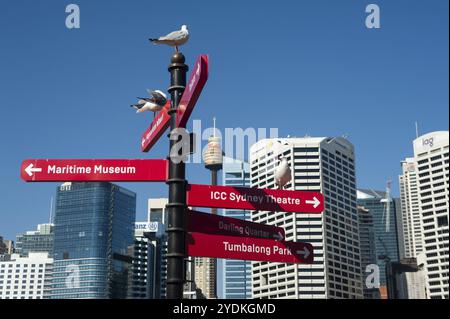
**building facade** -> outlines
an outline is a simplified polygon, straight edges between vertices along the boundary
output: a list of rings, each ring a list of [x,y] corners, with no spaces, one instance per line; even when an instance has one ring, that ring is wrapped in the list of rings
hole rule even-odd
[[[10,255],[13,254],[14,250],[14,242],[11,240],[7,240],[0,236],[0,261],[9,259]]]
[[[53,299],[123,299],[127,297],[131,279],[131,273],[130,268],[132,263],[131,250],[133,246],[133,240],[136,204],[136,194],[126,189],[110,183],[89,182],[91,183],[65,183],[57,188],[56,207],[54,221],[54,262],[51,297]]]
[[[426,134],[415,139],[413,143],[414,153],[414,160],[416,165],[418,178],[419,204],[419,208],[421,221],[427,278],[427,296],[432,299],[449,299],[449,285],[448,281],[449,275],[449,163],[449,135],[448,131],[439,131]]]
[[[53,236],[54,224],[39,224],[36,231],[28,231],[24,233],[16,235],[16,248],[15,253],[17,253],[24,257],[28,256],[29,252],[45,252],[49,254],[49,256],[53,256]]]
[[[370,211],[373,219],[376,253],[376,262],[379,267],[381,296],[383,299],[387,298],[387,294],[386,257],[392,262],[398,262],[400,259],[400,255],[398,233],[397,217],[399,210],[399,199],[387,199],[385,191],[381,191],[369,189],[359,189],[357,193],[357,198],[358,205],[363,206]]]
[[[364,299],[380,299],[380,293],[379,288],[368,287],[366,281],[371,273],[371,268],[367,266],[372,265],[377,265],[377,259],[375,241],[374,225],[373,218],[369,210],[362,206],[358,206],[359,230],[360,241],[361,259],[361,263],[363,276],[364,286]]]
[[[252,213],[252,221],[284,227],[287,241],[310,242],[314,247],[314,263],[310,265],[261,262],[252,262],[252,288],[253,298],[294,298],[298,299],[325,298],[363,298],[360,246],[356,197],[355,158],[353,145],[345,138],[306,138],[267,139],[262,140],[253,145],[250,150],[250,159],[251,187],[275,188],[274,170],[279,164],[279,155],[287,158],[293,177],[292,181],[286,185],[285,189],[323,192],[325,199],[325,211],[321,214],[311,214],[261,211]]]
[[[224,299],[251,299],[252,281],[251,261],[237,260],[222,259],[218,261],[222,272],[221,276],[222,278],[221,297]],[[249,163],[226,157],[224,157],[222,176],[222,185],[229,186],[250,187],[250,168]],[[225,209],[221,211],[223,216],[246,220],[251,220],[251,216],[250,211],[240,210]]]
[[[52,267],[53,259],[48,256],[48,253],[43,252],[37,253],[30,252],[26,257],[22,257],[18,254],[12,254],[10,260],[6,261],[0,261],[0,299],[40,299],[47,298],[50,292],[51,285]]]
[[[158,222],[137,222],[135,225],[135,236],[133,254],[133,275],[131,293],[130,298],[135,299],[161,299],[161,268],[160,270],[162,248],[161,250],[161,240],[164,236],[164,225]]]
[[[404,257],[408,258],[415,257],[424,251],[422,224],[420,213],[417,168],[414,158],[407,158],[401,162],[402,173],[399,177],[402,223],[403,227],[404,249]]]

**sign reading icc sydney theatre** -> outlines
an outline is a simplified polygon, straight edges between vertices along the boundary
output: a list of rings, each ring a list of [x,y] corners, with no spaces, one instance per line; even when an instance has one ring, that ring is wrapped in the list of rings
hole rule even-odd
[[[252,210],[275,211],[313,213],[322,213],[324,206],[324,200],[323,196],[320,192],[277,190],[239,187],[223,186],[195,185],[188,185],[187,201],[189,206],[223,208]]]

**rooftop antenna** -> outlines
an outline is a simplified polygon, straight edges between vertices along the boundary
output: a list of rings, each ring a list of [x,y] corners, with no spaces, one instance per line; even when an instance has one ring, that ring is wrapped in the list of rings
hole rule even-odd
[[[52,220],[53,204],[53,196],[51,197],[50,206],[50,210],[49,223],[52,224]]]
[[[419,137],[418,122],[416,121],[415,123],[416,137],[417,139]]]
[[[216,118],[214,115],[213,120],[213,136],[215,139],[216,135]]]

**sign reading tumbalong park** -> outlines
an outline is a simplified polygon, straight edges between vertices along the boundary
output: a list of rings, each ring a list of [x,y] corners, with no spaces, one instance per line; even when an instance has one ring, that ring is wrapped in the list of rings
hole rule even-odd
[[[177,111],[177,127],[185,127],[199,97],[208,78],[208,55],[202,55],[198,57],[188,83],[182,96]]]
[[[22,162],[21,171],[21,175],[22,179],[28,182],[58,182],[81,181],[88,181],[92,182],[99,181],[131,181],[142,182],[146,181],[159,182],[163,182],[167,180],[168,172],[168,161],[160,159],[136,159],[132,160],[126,159],[30,159]]]
[[[170,102],[169,100],[162,110],[156,115],[151,124],[142,136],[141,143],[141,150],[144,152],[148,152],[152,146],[156,143],[161,136],[168,127],[170,122],[170,117],[168,113],[170,106]]]
[[[287,242],[268,239],[215,235],[200,233],[189,233],[187,239],[187,251],[189,256],[245,260],[262,261],[286,263],[302,263],[309,264],[313,263],[314,255],[312,245],[308,243],[296,242]]]
[[[285,235],[284,229],[280,227],[251,222],[234,218],[227,217],[205,213],[190,210],[188,214],[188,226],[187,228],[188,232],[194,232],[230,236],[251,237],[267,239],[283,240]]]
[[[324,208],[324,200],[323,196],[320,192],[302,191],[278,190],[239,187],[200,185],[192,184],[188,186],[187,201],[188,206],[252,210],[293,212],[304,213],[321,213]]]

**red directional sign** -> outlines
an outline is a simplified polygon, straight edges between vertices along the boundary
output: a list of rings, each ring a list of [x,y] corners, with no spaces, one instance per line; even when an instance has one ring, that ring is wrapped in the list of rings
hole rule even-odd
[[[141,150],[144,152],[148,152],[152,146],[156,143],[161,136],[168,127],[170,122],[170,117],[168,113],[170,106],[170,102],[169,100],[162,110],[156,115],[148,129],[143,133],[141,141]]]
[[[143,181],[163,182],[167,180],[168,174],[168,161],[159,159],[130,160],[126,159],[30,159],[22,162],[21,171],[21,175],[22,179],[28,182],[58,182],[81,181],[132,181],[136,182]]]
[[[187,122],[199,97],[208,78],[208,55],[200,55],[196,62],[188,83],[182,96],[177,111],[177,127],[186,127]]]
[[[285,235],[284,229],[280,227],[256,223],[238,219],[194,211],[189,211],[188,218],[188,232],[194,232],[230,236],[242,236],[269,239],[283,240]]]
[[[187,252],[189,256],[219,258],[245,260],[262,261],[286,263],[304,263],[309,264],[313,263],[314,256],[313,251],[313,247],[310,243],[292,242],[286,242],[274,240],[257,238],[215,235],[199,233],[189,233],[187,240]]]
[[[295,212],[300,213],[321,213],[324,208],[324,200],[323,195],[319,192],[279,190],[251,188],[223,186],[197,185],[188,185],[187,202],[189,206],[200,207],[206,207],[271,211]]]

